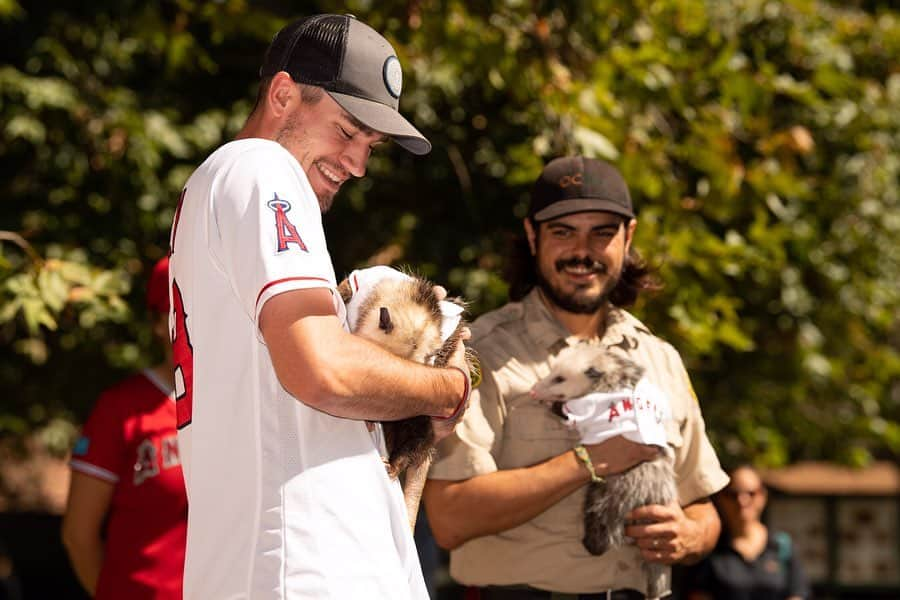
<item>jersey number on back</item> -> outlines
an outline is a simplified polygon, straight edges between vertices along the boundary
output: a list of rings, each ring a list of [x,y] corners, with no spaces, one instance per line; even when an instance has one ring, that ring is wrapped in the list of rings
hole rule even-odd
[[[179,430],[192,422],[193,378],[193,351],[187,327],[187,315],[185,311],[182,294],[177,282],[172,280],[172,306],[174,327],[170,333],[171,340],[173,345],[173,356],[175,364],[175,387],[177,426]],[[169,257],[174,254],[176,237],[182,209],[187,189],[183,188],[177,204],[170,240]]]
[[[177,424],[177,428],[180,429],[190,424],[192,420],[193,376],[193,351],[187,327],[187,315],[184,308],[182,294],[177,282],[173,280],[172,287],[172,294],[174,317],[174,327],[172,331],[173,354],[175,365],[175,389]]]

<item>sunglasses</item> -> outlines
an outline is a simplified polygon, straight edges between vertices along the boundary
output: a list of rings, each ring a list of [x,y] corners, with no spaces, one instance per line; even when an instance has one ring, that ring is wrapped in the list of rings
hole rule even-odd
[[[743,495],[747,495],[750,499],[754,499],[758,495],[762,493],[762,489],[760,488],[749,490],[741,490],[727,489],[722,492],[724,495],[732,499],[736,499]]]

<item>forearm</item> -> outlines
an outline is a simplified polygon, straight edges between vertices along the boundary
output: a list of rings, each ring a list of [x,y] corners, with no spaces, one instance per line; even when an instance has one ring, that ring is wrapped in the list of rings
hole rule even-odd
[[[695,564],[715,548],[721,530],[721,523],[717,512],[709,499],[705,498],[683,507],[684,514],[698,529],[697,543],[680,563],[685,564]]]
[[[101,535],[104,519],[109,509],[114,491],[114,484],[73,470],[71,476],[66,511],[62,518],[61,537],[77,577],[87,591],[94,595],[104,559],[105,547]]]
[[[276,374],[282,386],[296,398],[314,408],[340,417],[371,420],[395,420],[417,415],[450,416],[459,403],[466,386],[464,375],[453,369],[438,369],[404,360],[365,340],[347,333],[334,312],[331,292],[326,289],[289,291],[267,301],[260,314],[260,330],[266,343]]]
[[[458,371],[431,367],[401,359],[364,339],[330,327],[325,323],[316,323],[314,317],[294,324],[288,332],[296,342],[298,360],[278,374],[287,389],[300,400],[318,409],[340,417],[373,420],[397,420],[417,415],[448,416],[459,403],[465,388],[463,377]]]
[[[570,450],[537,465],[518,469],[502,470],[461,481],[429,480],[424,492],[424,499],[430,525],[439,545],[447,549],[453,549],[471,539],[504,531],[528,522],[588,482],[590,475]]]
[[[64,537],[63,541],[72,566],[77,578],[86,591],[93,597],[95,593],[104,558],[104,546],[102,541],[99,537],[95,538],[73,539]]]

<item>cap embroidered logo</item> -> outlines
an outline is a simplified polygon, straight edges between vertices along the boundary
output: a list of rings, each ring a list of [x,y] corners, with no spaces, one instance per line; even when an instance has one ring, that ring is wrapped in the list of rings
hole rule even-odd
[[[560,188],[566,188],[572,185],[581,185],[583,182],[583,177],[581,173],[577,173],[572,175],[566,175],[560,178],[559,183]]]

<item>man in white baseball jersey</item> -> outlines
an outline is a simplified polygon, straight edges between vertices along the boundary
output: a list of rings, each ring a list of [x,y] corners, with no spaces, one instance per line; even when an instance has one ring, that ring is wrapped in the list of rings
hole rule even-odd
[[[446,370],[402,360],[345,331],[345,310],[339,296],[320,218],[345,179],[363,176],[372,147],[389,138],[418,155],[430,151],[430,143],[396,111],[403,77],[393,47],[373,29],[349,16],[320,15],[293,22],[276,35],[265,56],[257,105],[237,139],[219,148],[189,177],[179,202],[171,238],[172,341],[174,345],[179,442],[189,501],[188,535],[184,590],[186,600],[350,599],[417,600],[427,597],[399,485],[389,479],[366,422],[431,414],[439,436],[448,434],[465,408],[469,386],[461,351]]]

